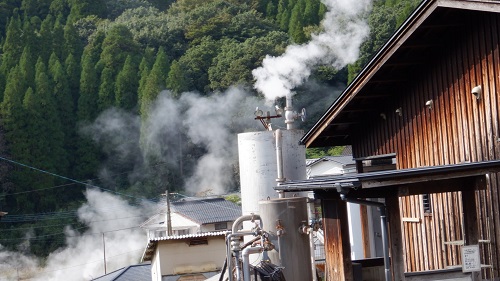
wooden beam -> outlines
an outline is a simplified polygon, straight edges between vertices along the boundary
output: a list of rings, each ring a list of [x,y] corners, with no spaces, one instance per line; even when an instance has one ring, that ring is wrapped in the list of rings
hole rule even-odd
[[[427,174],[423,174],[408,176],[402,174],[398,176],[398,178],[377,179],[373,180],[365,179],[361,179],[362,188],[370,188],[391,186],[400,185],[418,184],[420,185],[425,184],[429,182],[436,181],[440,181],[448,179],[467,178],[465,177],[483,176],[488,173],[493,169],[490,168],[476,168],[478,169],[473,169],[457,171],[450,171],[445,173]]]
[[[465,239],[464,240],[464,245],[479,245],[479,238],[478,215],[477,210],[475,193],[474,189],[470,188],[471,189],[465,189],[462,193],[463,216],[464,232]],[[481,280],[480,272],[471,272],[471,281],[477,281]]]
[[[354,280],[353,276],[348,226],[347,203],[339,198],[337,199],[322,199],[323,225],[325,237],[325,262],[326,264],[325,273],[327,281],[352,281]]]
[[[392,276],[394,281],[405,281],[404,268],[404,250],[402,240],[401,220],[400,215],[399,202],[399,198],[395,196],[389,197],[385,198],[389,226],[390,250],[391,262],[391,266]]]

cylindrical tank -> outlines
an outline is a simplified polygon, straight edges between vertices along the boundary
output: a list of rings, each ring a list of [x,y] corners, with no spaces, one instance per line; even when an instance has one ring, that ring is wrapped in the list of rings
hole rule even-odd
[[[277,185],[276,180],[278,176],[275,131],[262,131],[258,132],[242,133],[238,135],[238,140],[242,209],[243,215],[254,213],[258,213],[258,201],[270,199],[278,197],[278,193],[272,188]],[[282,140],[283,174],[286,180],[298,180],[306,178],[305,146],[298,143],[303,134],[303,130],[281,130]]]
[[[272,263],[285,267],[283,271],[286,281],[297,281],[312,280],[311,254],[308,234],[300,231],[301,226],[306,225],[308,220],[307,207],[307,198],[303,197],[296,197],[292,198],[283,198],[267,200],[259,202],[259,213],[263,223],[263,229],[269,233],[269,238],[276,248],[276,250],[268,251],[268,255]]]

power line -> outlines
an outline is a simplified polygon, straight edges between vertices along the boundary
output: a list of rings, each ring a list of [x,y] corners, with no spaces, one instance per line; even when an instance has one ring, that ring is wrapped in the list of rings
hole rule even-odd
[[[5,241],[26,240],[42,240],[45,238],[59,235],[66,234],[66,232],[56,232],[58,233],[54,233],[43,235],[31,237],[17,238],[12,238],[0,239],[0,241]],[[132,227],[118,229],[106,231],[97,232],[89,233],[84,233],[81,235],[66,235],[66,237],[80,237],[83,235],[102,235],[103,233],[107,233],[131,229],[140,228],[140,226],[134,226]],[[76,228],[71,230],[78,230],[83,229],[88,227],[79,227],[81,228]]]
[[[44,170],[25,164],[9,159],[0,156],[0,160],[3,160],[8,162],[14,164],[30,169],[46,174],[63,179],[70,181],[74,183],[95,188],[106,191],[123,196],[130,197],[130,198],[139,199],[139,198],[108,189],[103,188],[92,184],[77,180],[64,176],[60,175]],[[39,191],[37,190],[34,190],[30,191],[26,191],[23,193],[35,192]],[[48,189],[56,188],[57,187],[52,187],[50,188],[45,188]],[[161,164],[159,164],[152,166],[154,167]],[[60,186],[56,186],[59,187],[64,186],[66,185],[62,185]],[[160,163],[163,164],[167,164],[165,163]],[[45,189],[41,189],[39,190],[43,190]]]

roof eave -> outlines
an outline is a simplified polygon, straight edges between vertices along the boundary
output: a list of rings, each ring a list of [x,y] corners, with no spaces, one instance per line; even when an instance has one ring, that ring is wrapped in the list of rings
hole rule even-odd
[[[498,1],[455,0],[425,0],[414,11],[367,65],[355,78],[315,124],[299,141],[307,147],[317,147],[323,145],[317,139],[320,135],[347,105],[377,72],[380,68],[408,38],[417,27],[433,13],[435,9],[439,7],[475,10],[489,12],[498,12],[500,5]]]

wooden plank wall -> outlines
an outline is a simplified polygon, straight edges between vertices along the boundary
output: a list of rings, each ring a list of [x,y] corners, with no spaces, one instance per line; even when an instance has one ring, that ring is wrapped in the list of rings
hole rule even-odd
[[[500,17],[496,15],[482,16],[478,18],[464,17],[465,27],[463,31],[450,37],[446,46],[434,54],[432,64],[413,74],[412,82],[400,89],[402,93],[390,111],[386,113],[386,121],[379,118],[366,118],[366,123],[359,127],[353,145],[354,157],[363,157],[397,152],[397,169],[424,166],[440,165],[500,158],[499,134],[500,80],[500,52],[499,48],[500,28]],[[431,194],[433,212],[429,215],[424,215],[421,196],[410,196],[400,198],[402,218],[418,218],[421,222],[402,222],[406,260],[406,271],[415,271],[441,269],[460,264],[460,246],[447,245],[443,243],[462,239],[461,207],[460,193]],[[484,269],[483,277],[499,277],[500,253],[500,213],[499,174],[491,174],[487,190],[475,193],[480,217],[479,223],[481,239],[491,241],[491,243],[482,243],[482,263],[494,265],[494,269]],[[475,99],[470,90],[477,85],[482,85],[483,94],[479,100]],[[433,109],[427,109],[424,104],[429,100],[433,100]],[[394,110],[401,106],[404,114],[400,117]]]

